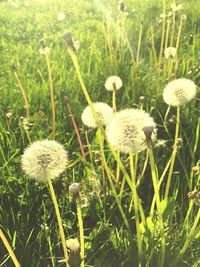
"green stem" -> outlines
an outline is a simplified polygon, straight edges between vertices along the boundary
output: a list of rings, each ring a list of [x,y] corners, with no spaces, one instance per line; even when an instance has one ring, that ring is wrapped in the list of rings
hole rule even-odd
[[[55,123],[56,119],[55,111],[54,94],[53,82],[51,73],[51,69],[49,60],[48,55],[49,54],[45,53],[45,57],[47,65],[48,71],[49,80],[50,84],[50,92],[51,100],[52,116],[52,135],[53,139],[55,139],[55,135],[56,127]]]
[[[64,255],[66,262],[66,267],[69,267],[68,262],[68,254],[67,250],[66,241],[64,233],[64,231],[62,223],[61,216],[60,214],[58,205],[55,193],[52,183],[53,182],[49,179],[48,183],[50,191],[50,193],[54,206],[57,219],[59,230],[59,232],[61,239]]]
[[[124,220],[124,223],[129,233],[130,239],[130,240],[132,239],[131,230],[127,219],[122,207],[119,199],[113,182],[111,176],[111,171],[109,167],[108,166],[105,156],[103,144],[104,142],[102,134],[99,131],[99,140],[100,148],[102,159],[102,161],[104,165],[106,171],[107,177],[111,187],[111,189],[113,193],[117,204],[123,220]]]
[[[163,267],[165,262],[166,240],[165,242],[165,239],[164,226],[162,214],[160,198],[159,193],[159,187],[157,179],[155,164],[152,148],[149,148],[149,154],[151,170],[153,186],[154,188],[155,199],[157,208],[158,220],[160,229],[161,243],[161,255],[159,267]]]
[[[2,231],[0,228],[0,238],[2,239],[3,243],[7,250],[9,254],[12,259],[13,263],[14,263],[15,267],[21,267],[21,266],[16,257],[12,249],[12,248],[9,243]]]
[[[84,267],[84,253],[85,255],[84,248],[84,233],[83,222],[81,209],[80,202],[80,198],[76,198],[77,211],[78,221],[79,228],[80,242],[80,253],[82,261],[81,263],[81,267]]]
[[[178,255],[178,256],[175,261],[174,266],[178,265],[177,264],[183,256],[192,240],[194,239],[197,233],[199,233],[200,229],[200,224],[198,227],[198,225],[200,218],[200,209],[199,209],[196,217],[191,230],[183,246]]]
[[[168,196],[171,182],[171,180],[174,168],[175,161],[177,152],[177,142],[179,133],[180,121],[180,107],[177,107],[176,125],[176,126],[174,142],[173,150],[171,158],[171,162],[168,176],[167,181],[165,193],[165,198],[169,197]]]
[[[113,112],[116,112],[116,90],[115,89],[111,92],[113,92],[112,98],[112,102]]]
[[[133,200],[134,206],[135,218],[136,228],[137,236],[138,250],[139,266],[141,266],[142,252],[142,241],[140,229],[140,222],[138,208],[138,202],[139,198],[137,196],[136,181],[135,177],[134,160],[133,155],[134,154],[130,153],[130,167],[132,180],[133,188]]]
[[[28,101],[25,90],[23,87],[19,77],[16,71],[15,70],[14,75],[18,83],[19,87],[20,88],[24,103],[25,104],[26,112],[27,117],[29,117],[29,106]]]

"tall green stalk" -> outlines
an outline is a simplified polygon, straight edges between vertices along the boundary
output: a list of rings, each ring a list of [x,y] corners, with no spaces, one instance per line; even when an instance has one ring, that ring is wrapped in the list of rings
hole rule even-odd
[[[164,226],[162,214],[160,197],[159,192],[159,186],[156,171],[154,158],[152,149],[150,147],[149,149],[149,153],[150,163],[151,169],[152,179],[154,190],[156,204],[158,217],[159,226],[160,230],[161,244],[161,256],[159,262],[159,267],[163,267],[165,262],[166,246],[165,235],[164,230]]]
[[[191,242],[200,231],[200,225],[197,224],[199,224],[200,216],[200,207],[198,211],[198,212],[192,227],[190,232],[184,244],[175,260],[174,264],[172,265],[173,267],[177,266],[178,262],[180,261],[187,249]]]
[[[176,128],[175,132],[174,143],[173,150],[171,158],[171,162],[168,176],[167,181],[165,193],[165,198],[167,198],[168,197],[171,181],[172,176],[174,168],[175,161],[177,152],[177,142],[179,134],[180,122],[180,107],[177,107],[176,124]]]
[[[82,214],[80,202],[80,198],[78,196],[76,199],[77,210],[78,222],[79,227],[80,243],[80,253],[82,261],[81,262],[81,267],[84,267],[84,253],[85,255],[84,248],[84,232],[83,223]]]
[[[67,249],[66,243],[66,239],[64,234],[64,230],[63,227],[60,213],[59,208],[56,197],[54,189],[52,183],[53,182],[49,179],[48,183],[51,197],[53,202],[57,219],[59,230],[60,235],[63,249],[65,259],[66,263],[66,267],[69,267],[68,262],[69,259]]]
[[[16,267],[21,267],[21,266],[12,249],[12,248],[9,243],[7,239],[3,233],[1,229],[0,230],[0,239],[1,239],[9,254],[15,266]]]
[[[134,154],[130,153],[130,165],[131,175],[133,187],[133,201],[134,205],[135,219],[136,227],[137,237],[138,251],[139,265],[137,266],[141,266],[142,254],[142,241],[140,229],[140,223],[138,207],[138,202],[139,198],[137,196],[136,181],[135,177],[136,178],[134,166],[134,160],[133,155]]]

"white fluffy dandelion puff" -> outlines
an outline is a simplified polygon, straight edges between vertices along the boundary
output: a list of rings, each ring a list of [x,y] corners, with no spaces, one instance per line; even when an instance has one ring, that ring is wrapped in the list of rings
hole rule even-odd
[[[142,110],[134,109],[126,109],[116,113],[113,117],[106,130],[106,134],[109,142],[113,147],[115,149],[122,152],[127,153],[136,153],[140,151],[145,149],[147,146],[145,141],[146,139],[144,132],[142,128],[147,125],[152,125],[155,129],[155,124],[153,118],[149,114]],[[155,138],[155,135],[151,138]]]
[[[188,79],[182,78],[171,81],[171,82],[168,83],[166,87],[164,89],[163,96],[164,102],[171,106],[179,106],[183,105],[188,102],[192,100],[196,95],[196,86],[194,82]]]
[[[55,141],[43,140],[41,141],[37,141],[35,142],[25,149],[24,153],[21,160],[22,164],[22,168],[29,177],[42,182],[46,182],[50,179],[55,178],[61,174],[64,170],[68,161],[67,153],[62,145]]]
[[[103,125],[107,125],[110,121],[113,115],[113,110],[108,104],[101,102],[96,102],[92,104],[98,116],[100,121]],[[93,128],[97,128],[97,125],[91,109],[90,106],[87,106],[84,110],[81,117],[83,123],[88,127]]]
[[[117,76],[111,76],[106,80],[105,84],[105,88],[109,91],[118,90],[123,86],[121,85],[123,84],[121,78]]]
[[[58,21],[62,21],[65,20],[65,14],[63,12],[59,12],[57,15],[57,19]]]
[[[171,58],[175,58],[177,54],[176,49],[175,47],[167,47],[165,50],[164,55],[165,53],[165,58],[167,59]]]

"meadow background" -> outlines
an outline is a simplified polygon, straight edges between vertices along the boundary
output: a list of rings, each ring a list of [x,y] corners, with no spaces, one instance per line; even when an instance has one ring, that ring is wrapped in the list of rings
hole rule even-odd
[[[176,77],[163,74],[163,62],[164,54],[161,55],[161,65],[159,66],[160,47],[162,31],[162,24],[160,16],[162,12],[162,1],[151,0],[147,1],[126,0],[127,13],[124,24],[125,40],[121,42],[120,50],[116,52],[116,40],[119,27],[118,20],[118,1],[62,0],[55,1],[49,0],[35,1],[0,1],[0,165],[0,226],[7,237],[22,265],[31,267],[64,266],[60,261],[63,256],[57,229],[57,223],[47,186],[28,179],[21,169],[21,155],[29,143],[29,137],[32,141],[51,138],[52,127],[51,123],[52,119],[48,72],[45,57],[39,51],[41,44],[52,49],[48,55],[50,61],[54,90],[56,117],[56,140],[63,144],[68,151],[71,162],[62,176],[55,181],[54,185],[58,198],[65,231],[67,237],[78,237],[78,231],[75,202],[68,190],[70,183],[75,182],[83,182],[83,194],[89,204],[82,208],[85,233],[86,266],[104,267],[137,266],[137,248],[136,241],[131,250],[128,244],[127,232],[112,191],[102,168],[98,141],[94,130],[88,133],[93,159],[92,164],[88,151],[81,114],[87,104],[73,65],[62,36],[64,31],[71,31],[75,40],[81,41],[77,55],[82,75],[92,101],[101,101],[112,105],[112,96],[104,87],[105,80],[112,75],[119,75],[123,82],[123,88],[117,92],[117,109],[138,107],[141,95],[145,97],[144,108],[154,118],[158,128],[158,139],[166,141],[154,149],[154,153],[158,171],[162,173],[172,152],[176,111],[174,107],[169,111],[167,123],[164,119],[167,107],[162,98],[163,89],[167,83]],[[164,208],[164,215],[167,239],[166,266],[170,266],[187,237],[199,208],[188,200],[187,193],[199,188],[199,175],[192,170],[200,158],[199,147],[200,122],[199,118],[200,104],[198,91],[196,98],[181,109],[181,122],[180,133],[183,143],[177,155],[170,188],[170,200]],[[184,8],[177,12],[174,40],[177,40],[180,15],[187,15],[182,26],[178,51],[178,65],[176,76],[191,79],[198,87],[200,83],[200,35],[199,31],[200,19],[200,2],[193,0],[180,2]],[[147,215],[150,208],[153,195],[150,167],[148,163],[143,173],[146,152],[142,152],[138,163],[137,178],[142,180],[137,189]],[[159,249],[159,237],[147,228],[145,235],[146,250],[142,266],[157,266],[157,253]],[[190,244],[182,260],[178,263],[179,267],[190,266],[199,267],[200,244],[199,233]],[[135,233],[134,212],[130,204],[132,197],[126,183],[120,200],[133,234]],[[81,135],[87,157],[88,165],[83,162],[74,128],[63,97],[68,96],[75,119]],[[13,63],[17,68],[17,73],[26,92],[30,108],[29,124],[24,125],[22,117],[26,118],[26,111],[19,87],[13,69]],[[0,266],[11,267],[13,264],[2,242],[0,242]],[[116,164],[106,147],[105,150],[109,164],[115,173]],[[100,188],[94,188],[90,181],[91,177],[99,182]],[[56,18],[59,12],[65,13],[65,19],[60,21]],[[121,184],[114,181],[115,187],[119,195]],[[122,159],[128,170],[127,156],[122,154]],[[171,1],[166,1],[166,8],[169,13]],[[138,55],[138,42],[141,31],[140,51]],[[164,191],[166,179],[164,179],[161,195]]]

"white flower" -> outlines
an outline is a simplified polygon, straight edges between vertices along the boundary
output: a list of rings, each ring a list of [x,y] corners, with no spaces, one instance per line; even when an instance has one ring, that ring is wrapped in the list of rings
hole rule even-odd
[[[105,84],[105,88],[109,91],[118,90],[122,87],[122,83],[123,84],[121,79],[119,78],[121,77],[115,76],[111,76],[106,80]]]
[[[44,48],[40,48],[39,50],[40,54],[49,54],[51,50],[51,48],[46,47]]]
[[[103,125],[107,125],[110,121],[113,114],[113,110],[110,106],[105,103],[101,102],[97,102],[93,103],[94,110],[95,110],[99,118],[99,119]],[[97,125],[91,109],[90,106],[87,106],[84,110],[81,117],[83,123],[87,126],[93,128],[97,128]]]
[[[165,52],[165,57],[166,59],[173,58],[177,55],[176,50],[176,48],[172,47],[168,47],[168,49],[167,47],[165,51],[164,54]]]
[[[78,239],[76,238],[72,239],[74,238],[69,238],[71,239],[66,240],[67,247],[71,250],[69,251],[76,252],[80,249],[80,245]]]
[[[57,15],[57,19],[58,21],[62,21],[65,20],[65,14],[63,12],[59,12]]]
[[[171,82],[168,83],[166,87],[164,89],[163,96],[164,102],[171,106],[179,106],[183,105],[191,100],[195,97],[196,93],[196,86],[194,82],[188,79],[182,78],[171,81]]]
[[[166,14],[165,13],[161,13],[160,16],[161,19],[166,18]]]
[[[106,134],[109,142],[116,150],[127,153],[136,153],[146,148],[146,144],[145,142],[146,138],[143,130],[142,129],[144,126],[149,125],[153,126],[155,129],[155,124],[152,117],[151,118],[149,114],[142,110],[134,109],[125,109],[118,112],[114,115],[106,130]]]
[[[170,6],[173,12],[177,12],[176,11],[182,10],[183,6],[182,8],[182,4],[178,4],[177,7],[175,4],[171,4]]]
[[[34,179],[38,181],[42,181],[45,182],[58,176],[63,172],[65,168],[68,161],[67,153],[62,145],[55,141],[44,140],[40,141],[35,142],[25,149],[24,153],[21,160],[22,164],[22,168],[29,177]]]

